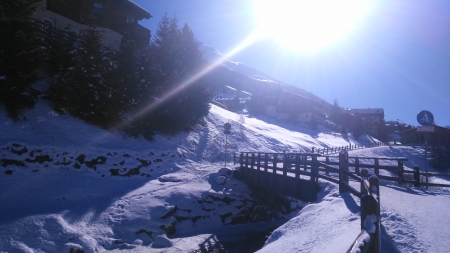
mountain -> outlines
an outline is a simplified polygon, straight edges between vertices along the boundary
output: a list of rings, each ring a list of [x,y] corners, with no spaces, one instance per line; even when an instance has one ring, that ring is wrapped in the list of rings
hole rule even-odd
[[[211,62],[223,61],[221,65],[255,80],[261,81],[272,82],[282,84],[284,83],[274,77],[263,72],[255,69],[243,63],[236,61],[230,60],[227,56],[223,54],[217,49],[213,47],[202,45],[201,50],[205,59]]]
[[[232,60],[215,48],[210,46],[202,45],[201,50],[205,59],[208,61],[213,62],[222,61],[218,68],[215,68],[210,75],[213,76],[208,80],[213,80],[217,83],[218,79],[222,82],[217,86],[226,85],[234,88],[252,93],[254,95],[258,95],[272,90],[278,88],[312,99],[321,103],[325,106],[325,111],[328,112],[332,105],[328,102],[317,96],[297,86],[287,84],[272,76],[240,62]],[[250,80],[245,80],[244,76],[249,79]]]

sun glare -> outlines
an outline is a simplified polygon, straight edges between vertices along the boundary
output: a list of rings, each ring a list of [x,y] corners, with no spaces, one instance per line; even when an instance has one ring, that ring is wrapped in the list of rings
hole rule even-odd
[[[300,51],[315,51],[319,49],[330,45],[342,38],[352,30],[357,25],[359,20],[365,15],[369,8],[370,0],[255,0],[259,36],[272,38],[280,43],[284,46]]]

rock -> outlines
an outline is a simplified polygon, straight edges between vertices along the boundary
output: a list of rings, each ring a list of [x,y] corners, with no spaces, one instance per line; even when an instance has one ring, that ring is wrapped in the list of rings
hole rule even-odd
[[[226,176],[228,177],[232,175],[232,170],[228,168],[224,167],[226,168],[222,168],[218,171],[218,175],[222,176]]]
[[[160,217],[161,219],[165,219],[169,217],[174,215],[175,214],[177,210],[177,206],[172,206],[170,207],[169,208],[169,209],[166,214],[165,214]]]
[[[6,170],[4,173],[8,175],[10,175],[14,172],[11,170]]]
[[[170,247],[174,244],[170,241],[170,239],[164,234],[156,237],[154,242],[152,243],[151,247],[156,248],[165,248]]]
[[[159,227],[165,231],[167,235],[171,235],[176,232],[176,222],[175,221],[173,222],[169,225],[170,226],[162,225]]]
[[[139,239],[137,239],[132,243],[133,245],[142,246],[143,245],[143,241]]]
[[[227,180],[228,179],[224,176],[220,176],[215,179],[215,180],[218,185],[225,185]]]

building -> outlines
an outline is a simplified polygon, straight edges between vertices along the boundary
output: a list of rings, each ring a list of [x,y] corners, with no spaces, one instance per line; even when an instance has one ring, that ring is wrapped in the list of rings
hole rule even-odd
[[[34,17],[46,24],[53,25],[59,28],[65,29],[66,28],[77,31],[86,26],[88,20],[93,16],[96,20],[97,25],[103,32],[105,44],[112,49],[117,50],[119,46],[124,33],[128,30],[135,38],[139,44],[145,45],[150,42],[150,30],[138,24],[139,20],[152,18],[150,13],[130,0],[43,0],[38,8]]]
[[[311,123],[315,122],[320,123],[325,121],[326,116],[323,110],[324,107],[322,103],[316,101],[309,98],[280,89],[274,89],[274,90],[253,98],[251,103],[253,110],[261,114],[276,118],[281,121],[285,121],[299,123]]]
[[[359,117],[363,119],[364,119],[365,128],[368,134],[375,136],[379,134],[380,127],[384,125],[385,124],[384,115],[384,109],[380,108],[368,108],[366,109],[350,109],[346,110],[347,113],[355,115],[355,117]]]
[[[403,144],[425,144],[426,140],[428,144],[438,146],[446,146],[450,147],[450,129],[434,125],[434,132],[425,132],[417,131],[417,128],[410,129],[408,130],[402,131],[398,133],[401,137]],[[427,134],[429,136],[424,136]]]

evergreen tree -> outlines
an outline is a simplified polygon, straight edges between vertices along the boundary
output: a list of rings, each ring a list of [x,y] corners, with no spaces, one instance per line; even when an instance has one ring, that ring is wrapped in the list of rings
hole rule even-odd
[[[113,67],[111,55],[112,51],[105,47],[102,42],[102,33],[93,25],[89,25],[89,27],[81,31],[79,36],[70,41],[74,43],[65,49],[65,53],[70,61],[71,66],[67,69],[63,69],[52,78],[49,94],[54,104],[56,110],[66,112],[87,122],[107,128],[114,124],[118,123],[119,119],[117,114],[114,110],[114,104],[113,95],[115,91],[112,87]]]
[[[113,110],[119,115],[121,115],[133,109],[134,105],[136,104],[135,97],[139,96],[139,90],[138,71],[139,65],[136,59],[137,44],[130,34],[129,32],[125,32],[115,58],[116,59],[115,66],[113,73],[113,79],[111,83],[113,90],[111,99],[115,101]]]
[[[169,18],[166,13],[159,22],[155,38],[150,46],[145,49],[139,60],[140,66],[145,71],[138,71],[141,80],[139,88],[141,94],[145,94],[145,97],[138,97],[132,123],[128,130],[133,136],[144,133],[148,136],[156,132],[173,133],[187,129],[208,113],[211,94],[204,80],[193,78],[203,66],[202,54],[199,50],[199,43],[195,38],[187,23],[181,31],[176,18]]]
[[[0,39],[0,103],[4,105],[7,111],[9,117],[18,120],[19,116],[23,109],[28,108],[33,108],[35,103],[36,98],[31,91],[31,85],[37,81],[39,77],[37,70],[40,65],[40,52],[41,40],[37,33],[39,28],[31,16],[36,10],[37,3],[42,2],[39,0],[2,0],[0,3],[0,25],[2,32]]]
[[[331,108],[330,117],[331,121],[332,121],[337,124],[342,124],[341,116],[342,116],[341,109],[337,100],[336,98],[334,101],[334,103]]]

